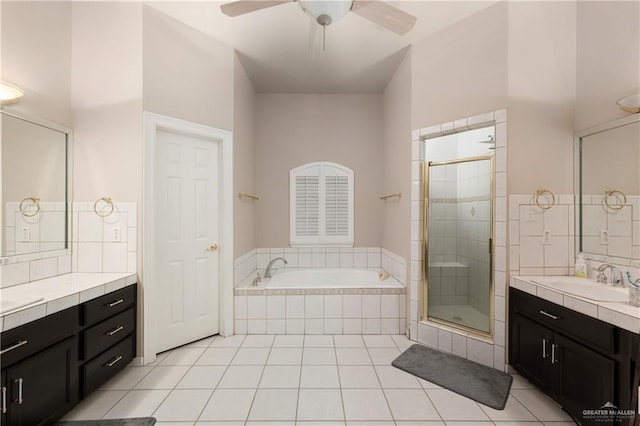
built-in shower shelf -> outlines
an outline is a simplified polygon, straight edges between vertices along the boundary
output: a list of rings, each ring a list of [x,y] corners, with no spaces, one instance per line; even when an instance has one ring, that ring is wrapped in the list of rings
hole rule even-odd
[[[429,267],[451,268],[467,268],[468,266],[463,264],[459,262],[433,262],[428,264]]]

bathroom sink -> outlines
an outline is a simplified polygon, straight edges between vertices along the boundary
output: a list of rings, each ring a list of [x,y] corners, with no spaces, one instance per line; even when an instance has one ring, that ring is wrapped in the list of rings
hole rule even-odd
[[[15,310],[34,303],[44,300],[44,297],[29,297],[31,298],[10,299],[2,298],[0,301],[0,314],[3,314],[7,312]]]
[[[600,284],[590,280],[582,278],[568,277],[541,277],[530,280],[537,284],[572,295],[601,302],[628,302],[628,289],[625,287],[613,287],[607,284]]]

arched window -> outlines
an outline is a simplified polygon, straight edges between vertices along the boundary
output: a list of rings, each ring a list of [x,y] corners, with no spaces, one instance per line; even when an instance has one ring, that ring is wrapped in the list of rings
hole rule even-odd
[[[354,242],[354,171],[339,164],[328,162],[315,162],[300,166],[290,171],[290,243],[292,247],[319,246],[346,247],[352,247]]]

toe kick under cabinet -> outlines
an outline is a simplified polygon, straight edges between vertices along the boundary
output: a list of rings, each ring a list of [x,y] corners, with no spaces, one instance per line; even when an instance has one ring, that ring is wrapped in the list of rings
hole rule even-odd
[[[581,424],[632,424],[632,419],[617,419],[611,422],[584,417],[584,410],[596,410],[609,402],[622,409],[631,409],[635,385],[634,380],[638,362],[638,335],[511,287],[510,295],[509,361],[513,368],[535,385],[554,399]]]
[[[0,360],[1,371],[0,392],[0,425],[52,425],[78,403],[123,368],[134,358],[136,351],[136,286],[135,284],[2,333],[0,340],[1,345]]]

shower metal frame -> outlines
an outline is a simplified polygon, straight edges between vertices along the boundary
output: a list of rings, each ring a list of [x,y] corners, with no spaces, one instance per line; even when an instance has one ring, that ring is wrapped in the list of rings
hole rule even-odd
[[[495,195],[495,155],[481,155],[442,161],[421,161],[422,189],[423,200],[422,205],[422,296],[420,302],[420,321],[435,323],[493,340],[494,334],[494,317],[495,313],[494,300],[494,238],[494,217]],[[428,230],[429,224],[428,220],[429,198],[429,167],[478,161],[490,160],[490,201],[489,224],[490,228],[489,251],[490,258],[489,263],[489,332],[487,332],[437,318],[429,317],[428,312],[428,251],[429,235]]]

